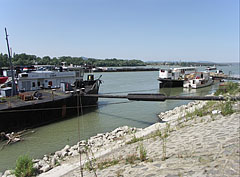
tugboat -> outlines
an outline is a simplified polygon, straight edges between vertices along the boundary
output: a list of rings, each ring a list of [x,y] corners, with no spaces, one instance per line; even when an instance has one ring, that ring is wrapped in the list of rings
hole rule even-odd
[[[184,82],[184,88],[193,88],[195,89],[209,86],[213,84],[213,81],[211,76],[210,78],[210,73],[208,72],[196,72],[196,73],[192,75],[192,79],[190,79]]]

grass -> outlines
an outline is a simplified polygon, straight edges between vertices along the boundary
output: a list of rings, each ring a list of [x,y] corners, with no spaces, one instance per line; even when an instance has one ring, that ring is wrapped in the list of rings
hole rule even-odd
[[[220,104],[220,107],[222,115],[226,116],[227,115],[232,114],[234,112],[232,108],[232,104],[231,101],[228,101],[225,103]]]
[[[125,160],[126,164],[134,164],[136,160],[140,160],[139,159],[136,154],[131,154],[127,156]]]
[[[131,144],[135,143],[139,141],[143,141],[145,139],[143,137],[137,138],[136,138],[135,134],[133,138],[131,141],[125,143],[127,144]]]
[[[109,167],[115,165],[119,163],[119,160],[115,159],[110,160],[109,158],[109,160],[105,160],[99,163],[97,163],[98,170],[99,168],[101,170]]]
[[[219,88],[215,93],[214,95],[216,96],[223,95],[227,93],[231,94],[232,95],[238,92],[240,92],[240,88],[238,87],[238,83],[228,82],[227,81],[226,85],[219,87]]]
[[[36,170],[37,169],[33,168],[33,164],[32,160],[29,156],[25,155],[21,156],[20,155],[16,162],[16,167],[13,173],[16,177],[27,177],[34,176],[36,174]]]
[[[141,143],[139,147],[140,160],[142,161],[146,161],[147,159],[147,152],[142,143]]]

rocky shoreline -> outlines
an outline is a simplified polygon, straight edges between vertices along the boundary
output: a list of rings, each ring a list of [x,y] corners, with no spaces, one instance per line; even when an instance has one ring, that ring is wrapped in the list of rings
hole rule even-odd
[[[67,145],[61,150],[49,155],[44,155],[43,159],[33,159],[34,167],[40,172],[39,176],[43,177],[48,176],[79,176],[79,153],[83,154],[82,155],[82,164],[86,165],[89,161],[96,161],[96,159],[102,159],[106,157],[116,158],[118,156],[120,159],[126,155],[125,154],[133,151],[126,152],[121,154],[118,153],[125,148],[129,148],[129,150],[133,148],[139,148],[133,141],[140,141],[144,142],[146,141],[150,141],[152,136],[159,131],[164,132],[168,126],[169,130],[167,131],[176,131],[182,128],[194,125],[200,123],[209,122],[220,119],[225,119],[226,117],[222,116],[220,111],[216,110],[211,111],[210,115],[206,115],[203,119],[192,115],[195,111],[203,108],[208,103],[205,101],[195,101],[187,104],[159,114],[160,122],[143,129],[138,128],[134,128],[126,126],[117,128],[111,132],[97,134],[96,136],[92,137],[87,141],[79,141],[76,145],[72,146]],[[93,176],[93,172],[88,171],[84,169],[85,176]],[[12,176],[8,169],[3,176]],[[107,174],[103,173],[99,170],[96,171],[103,176]],[[156,154],[151,146],[147,150],[151,148],[152,154]],[[239,109],[239,103],[235,104],[236,109]],[[126,176],[133,176],[138,174],[132,173],[132,175],[123,175]],[[232,117],[236,118],[236,113],[234,113]],[[148,147],[149,142],[144,146]],[[156,160],[152,156],[153,162]],[[143,163],[142,161],[137,164]],[[190,114],[193,117],[189,117]]]

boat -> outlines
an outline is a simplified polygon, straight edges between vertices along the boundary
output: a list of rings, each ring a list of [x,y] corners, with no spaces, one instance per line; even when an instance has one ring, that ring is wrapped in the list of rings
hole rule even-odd
[[[59,72],[61,71],[36,71],[20,73],[17,79],[17,89],[18,95],[11,98],[11,87],[2,89],[2,95],[6,96],[0,98],[0,132],[8,132],[26,129],[43,125],[68,118],[75,115],[80,115],[82,108],[89,107],[96,107],[98,99],[95,97],[88,97],[83,95],[88,94],[98,94],[99,88],[101,82],[100,78],[94,80],[94,75],[90,73],[85,81],[83,80],[84,74],[84,69],[80,68],[74,71]]]
[[[208,72],[196,72],[195,74],[191,74],[193,75],[191,76],[195,78],[188,79],[188,80],[184,82],[184,86],[182,87],[187,88],[193,88],[195,89],[209,86],[213,84],[213,81],[211,76],[210,78],[210,73]]]
[[[3,77],[5,76],[1,77],[0,78],[0,84],[3,84],[7,81],[8,77]]]
[[[179,68],[161,69],[159,71],[159,79],[158,77],[159,84],[159,88],[166,88],[179,87],[183,87],[184,81],[187,75],[191,74],[196,72],[196,68],[194,67],[183,67]]]
[[[215,65],[213,66],[210,67],[210,66],[205,69],[206,70],[208,71],[213,70],[217,70],[216,66]]]

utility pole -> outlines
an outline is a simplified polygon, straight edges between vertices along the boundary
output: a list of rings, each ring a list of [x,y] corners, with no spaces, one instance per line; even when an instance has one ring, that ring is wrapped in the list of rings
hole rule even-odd
[[[11,93],[12,96],[16,95],[17,91],[16,93],[16,88],[14,75],[13,68],[14,70],[12,63],[11,54],[9,46],[8,38],[7,29],[5,28],[6,39],[7,43],[8,54],[10,66],[12,81],[12,95]]]

